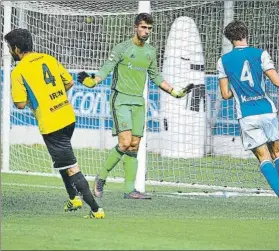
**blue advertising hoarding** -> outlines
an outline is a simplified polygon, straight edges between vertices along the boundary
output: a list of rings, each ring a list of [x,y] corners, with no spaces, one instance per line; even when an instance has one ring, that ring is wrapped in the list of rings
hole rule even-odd
[[[109,102],[110,93],[111,77],[109,77],[95,88],[91,89],[85,87],[76,81],[77,76],[75,72],[71,72],[76,83],[74,87],[68,92],[68,96],[74,108],[77,120],[76,127],[78,128],[91,129],[111,129],[112,125]],[[208,119],[207,122],[212,124],[211,126],[213,135],[228,135],[239,136],[239,128],[234,110],[233,99],[227,101],[223,100],[222,101],[217,97],[218,89],[218,83],[217,76],[213,75],[208,75],[205,80],[207,103],[211,104],[207,106],[210,110],[207,114]],[[160,98],[161,90],[151,82],[149,82],[147,127],[147,131],[154,132],[160,132]],[[11,126],[16,125],[37,125],[37,123],[29,108],[22,110],[17,110],[14,106],[11,110]],[[267,88],[273,88],[269,83]],[[216,103],[216,99],[221,101]],[[272,93],[276,93],[273,89]]]

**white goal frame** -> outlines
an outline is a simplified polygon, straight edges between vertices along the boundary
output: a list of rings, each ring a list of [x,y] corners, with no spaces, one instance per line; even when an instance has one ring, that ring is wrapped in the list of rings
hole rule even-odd
[[[58,175],[55,170],[51,173],[43,174],[45,173],[33,173],[26,171],[13,171],[13,166],[9,161],[14,159],[9,155],[13,153],[13,148],[9,148],[13,143],[10,137],[11,124],[10,121],[10,116],[12,112],[11,108],[10,81],[11,63],[11,58],[7,44],[3,42],[3,55],[2,62],[3,68],[0,73],[3,73],[3,78],[1,106],[2,110],[1,127],[1,149],[2,153],[1,164],[1,172],[24,173],[39,175],[54,176]],[[186,183],[184,183],[166,181],[155,177],[153,181],[146,179],[148,161],[149,161],[147,154],[149,150],[147,146],[148,142],[147,127],[145,127],[144,135],[141,141],[138,156],[138,160],[139,164],[136,181],[136,189],[141,192],[145,192],[145,186],[150,184],[155,186],[164,185],[175,187],[177,186],[182,187],[200,188],[202,189],[207,188],[216,190],[243,191],[241,188],[227,187],[222,186],[206,185],[199,185],[187,184],[192,182],[187,180],[182,181]],[[222,146],[222,138],[217,139],[213,138],[213,134],[207,126],[214,124],[218,119],[218,110],[221,109],[222,103],[221,98],[217,92],[217,97],[214,106],[214,110],[210,116],[206,115],[206,123],[205,130],[207,130],[206,141],[214,141],[214,143],[208,145],[205,141],[204,148],[212,147],[220,143]],[[239,0],[221,0],[217,2],[222,2],[222,14],[224,12],[224,16],[223,25],[226,26],[234,17],[234,4]],[[8,1],[4,0],[1,4],[4,8],[4,35],[10,31],[12,27],[12,12],[13,0]],[[143,12],[152,13],[150,1],[138,1],[138,13]],[[218,37],[222,39],[219,44],[219,48],[222,48],[222,54],[230,51],[232,46],[230,42],[223,37]],[[145,84],[144,94],[146,105],[146,110],[148,107],[147,103],[148,101],[148,84]],[[256,188],[251,189],[245,188],[245,192],[250,191],[254,193],[260,190]],[[116,181],[123,181],[123,178],[112,179],[107,180]],[[202,4],[210,2],[209,0],[199,0]],[[220,152],[212,150],[213,153],[219,156]],[[209,99],[206,105],[210,106],[211,104]],[[270,190],[265,190],[261,189],[260,191],[270,192]],[[193,5],[194,7],[197,1],[193,0]],[[207,153],[205,149],[204,157],[207,157]],[[147,112],[146,113],[146,124],[148,119]],[[206,168],[208,163],[206,159]],[[135,8],[133,14],[136,13]],[[251,156],[247,154],[247,158]],[[165,155],[165,158],[170,157]],[[223,27],[219,25],[218,28]],[[155,155],[158,153],[154,151]],[[117,11],[114,15],[117,15]],[[191,176],[191,171],[189,171],[189,172]]]
[[[9,138],[10,130],[10,106],[11,102],[10,87],[11,58],[8,46],[4,42],[3,59],[3,73],[4,77],[3,86],[3,97],[1,107],[2,105],[2,127],[1,134],[2,138],[1,143],[2,152],[1,169],[2,172],[9,172],[10,148],[10,136]],[[144,135],[141,141],[138,157],[139,164],[136,181],[135,185],[137,190],[141,192],[145,192],[145,183],[146,161],[146,140],[147,136],[145,131]],[[4,1],[4,34],[7,34],[11,29],[11,18],[12,12],[11,1]],[[138,1],[138,13],[144,12],[149,13],[151,12],[150,1]],[[148,86],[146,83],[144,91],[144,96],[147,108],[147,105]]]

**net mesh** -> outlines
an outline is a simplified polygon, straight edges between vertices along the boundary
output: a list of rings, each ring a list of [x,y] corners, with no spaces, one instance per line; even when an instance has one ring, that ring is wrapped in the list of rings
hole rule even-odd
[[[239,129],[234,113],[234,101],[221,101],[218,93],[216,71],[216,63],[222,52],[223,30],[225,14],[225,1],[151,1],[151,8],[155,23],[150,43],[156,47],[159,70],[164,74],[177,76],[178,72],[166,73],[165,61],[167,41],[173,24],[180,17],[190,18],[197,27],[198,35],[193,31],[193,38],[188,44],[194,52],[199,53],[198,48],[202,47],[203,63],[194,63],[184,76],[188,81],[196,81],[197,76],[192,74],[192,70],[198,71],[198,88],[188,98],[178,103],[166,97],[153,84],[149,82],[147,128],[147,179],[180,183],[194,183],[214,185],[228,185],[250,187],[266,187],[266,184],[258,170],[258,164],[251,154],[244,152],[241,146]],[[12,29],[17,27],[26,28],[32,33],[36,51],[48,53],[54,56],[76,77],[76,72],[82,69],[95,72],[102,66],[113,46],[131,37],[133,33],[133,23],[138,10],[138,2],[134,1],[39,1],[14,1],[12,5]],[[80,164],[87,175],[95,175],[104,165],[109,149],[116,144],[116,139],[111,137],[111,129],[112,123],[109,111],[110,77],[98,87],[89,91],[79,85],[69,92],[69,97],[75,108],[77,119],[77,127],[73,140],[73,144]],[[10,169],[41,172],[52,172],[51,161],[36,126],[36,122],[29,110],[19,111],[12,107],[11,122],[11,146]],[[279,1],[234,1],[233,18],[242,20],[247,24],[249,31],[249,45],[266,49],[270,54],[278,68],[279,54],[278,56]],[[121,163],[111,174],[116,177],[123,177],[123,169]],[[270,95],[278,105],[277,91],[268,84]],[[187,123],[190,128],[184,131],[181,119],[191,116]],[[177,115],[168,118],[169,110],[176,104]],[[180,114],[181,108],[190,107],[191,114]],[[1,4],[1,27],[3,31],[3,8]],[[3,33],[1,31],[1,50],[3,43]],[[175,69],[182,69],[182,65],[175,65]]]

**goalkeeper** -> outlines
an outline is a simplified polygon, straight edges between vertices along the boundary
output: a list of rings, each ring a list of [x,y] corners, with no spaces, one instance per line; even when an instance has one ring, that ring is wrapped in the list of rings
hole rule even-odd
[[[103,188],[109,173],[123,157],[125,173],[124,198],[129,199],[152,199],[136,190],[135,189],[135,182],[138,166],[137,155],[140,142],[144,130],[145,122],[145,101],[143,95],[144,87],[148,73],[149,78],[164,91],[176,98],[183,98],[193,87],[193,83],[181,89],[175,89],[168,84],[160,75],[157,68],[156,55],[156,49],[147,43],[146,44],[153,27],[153,19],[151,15],[146,13],[141,13],[136,16],[134,25],[135,33],[133,37],[115,46],[110,54],[108,59],[96,75],[89,76],[85,71],[78,74],[78,81],[90,88],[94,87],[108,76],[113,70],[112,87],[112,93],[110,99],[110,107],[113,120],[113,136],[118,136],[118,143],[110,152],[105,165],[95,180],[94,193],[96,197],[101,197],[103,193]]]

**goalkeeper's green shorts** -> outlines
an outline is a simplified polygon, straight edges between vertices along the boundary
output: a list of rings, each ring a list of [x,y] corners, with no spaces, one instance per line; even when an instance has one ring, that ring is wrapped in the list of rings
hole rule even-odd
[[[113,120],[113,125],[112,132],[113,136],[117,135],[121,132],[131,130],[133,136],[142,137],[144,129],[145,123],[145,103],[143,97],[126,95],[115,90],[113,90],[110,99],[110,105],[111,113]]]

